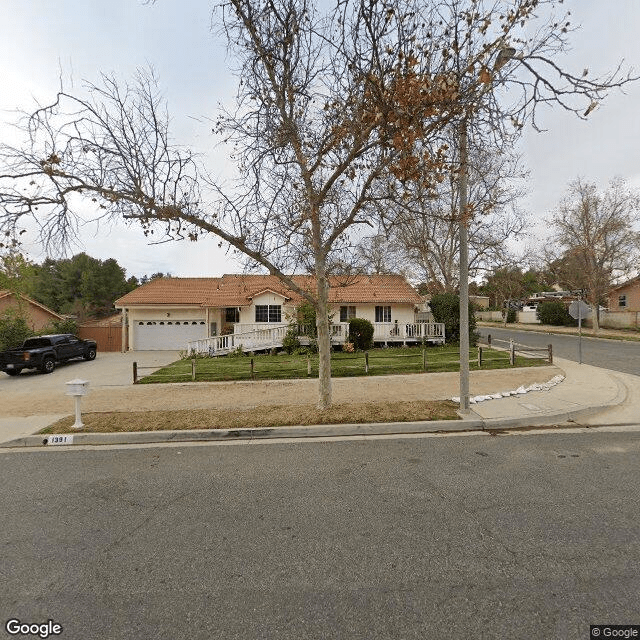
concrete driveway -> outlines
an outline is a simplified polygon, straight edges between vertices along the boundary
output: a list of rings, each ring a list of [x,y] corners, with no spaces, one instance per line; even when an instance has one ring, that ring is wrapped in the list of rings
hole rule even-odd
[[[42,374],[35,370],[24,371],[18,376],[12,377],[0,372],[0,442],[38,431],[59,418],[73,411],[73,400],[65,396],[66,382],[79,378],[90,382],[90,391],[133,387],[132,364],[137,362],[142,374],[146,375],[178,359],[179,351],[143,351],[123,353],[99,352],[96,359],[90,362],[78,360],[58,365],[52,374]],[[61,407],[66,412],[61,414]]]
[[[0,372],[0,397],[6,397],[5,394],[18,393],[23,394],[64,393],[66,382],[78,378],[89,381],[91,389],[116,386],[125,386],[133,384],[132,369],[133,361],[137,362],[139,367],[143,367],[142,374],[146,375],[159,368],[179,359],[179,351],[135,351],[137,352],[117,353],[109,352],[99,353],[94,361],[74,360],[57,366],[52,374],[42,374],[36,370],[25,370],[18,376],[12,377]],[[2,409],[0,404],[0,415],[2,415]]]

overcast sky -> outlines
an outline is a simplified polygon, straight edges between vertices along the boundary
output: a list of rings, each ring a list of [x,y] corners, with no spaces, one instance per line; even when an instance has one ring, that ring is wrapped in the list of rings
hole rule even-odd
[[[215,116],[217,104],[232,99],[235,86],[223,41],[211,31],[212,0],[160,0],[150,5],[138,0],[1,0],[0,41],[0,140],[14,137],[5,123],[14,120],[15,108],[32,110],[35,102],[45,103],[55,95],[61,76],[66,86],[97,80],[99,72],[113,72],[124,79],[132,76],[136,68],[153,65],[168,100],[174,140],[211,153],[214,143],[206,118]],[[530,194],[522,206],[531,213],[537,238],[533,245],[546,243],[544,220],[565,192],[569,181],[579,176],[604,187],[614,176],[624,176],[633,186],[640,187],[640,82],[627,87],[624,95],[616,91],[584,122],[560,110],[546,112],[541,123],[549,130],[544,133],[526,132],[520,148],[530,172]],[[207,276],[239,271],[239,265],[226,256],[213,238],[195,243],[175,243],[151,246],[138,228],[83,228],[81,246],[71,248],[102,259],[113,257],[133,276],[162,271],[178,276]],[[557,62],[579,73],[588,66],[591,76],[614,68],[620,61],[640,72],[640,0],[565,0],[564,5],[583,28],[572,36],[573,49],[568,58]],[[37,262],[45,258],[39,246],[29,245],[29,256]]]

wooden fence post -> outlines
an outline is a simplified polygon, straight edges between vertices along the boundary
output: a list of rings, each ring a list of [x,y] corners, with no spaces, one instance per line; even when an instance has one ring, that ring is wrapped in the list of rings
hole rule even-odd
[[[133,383],[136,384],[138,380],[137,364],[138,363],[134,361],[133,364]]]
[[[191,363],[191,373],[192,381],[195,381],[196,377],[196,359],[194,358],[192,358]]]
[[[427,370],[427,361],[426,348],[423,348],[422,352],[423,358],[423,371],[426,372]]]
[[[254,362],[254,358],[252,358],[250,359],[250,363],[251,379],[253,380],[255,379]]]
[[[481,368],[482,364],[482,347],[480,346],[478,346],[478,367]]]
[[[491,346],[491,334],[488,334],[487,339],[487,343],[490,348]]]
[[[512,339],[510,342],[510,365],[513,366],[515,365],[515,345]]]
[[[553,364],[553,358],[552,343],[548,344],[548,362],[549,364]]]

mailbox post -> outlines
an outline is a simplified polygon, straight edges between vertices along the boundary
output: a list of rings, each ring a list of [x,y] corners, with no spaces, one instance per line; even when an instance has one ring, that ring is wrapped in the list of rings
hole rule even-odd
[[[66,383],[67,387],[67,391],[66,395],[75,397],[75,422],[72,428],[77,429],[81,429],[84,425],[81,419],[81,415],[80,402],[82,397],[88,394],[89,381],[76,379]]]

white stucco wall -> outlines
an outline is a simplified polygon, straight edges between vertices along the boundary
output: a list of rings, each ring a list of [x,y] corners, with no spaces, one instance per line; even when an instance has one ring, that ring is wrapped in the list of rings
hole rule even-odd
[[[373,304],[347,304],[331,305],[330,315],[333,315],[332,321],[336,323],[340,322],[340,306],[356,306],[356,317],[368,320],[375,324],[375,306],[391,306],[391,322],[395,323],[396,319],[400,323],[413,323],[415,320],[415,314],[414,310],[416,305],[412,304],[390,304],[380,303],[379,305]]]
[[[259,305],[280,305],[282,308],[282,323],[285,324],[291,321],[295,316],[295,308],[286,301],[284,297],[275,293],[267,292],[255,297],[250,305],[245,307],[241,307],[240,316],[240,324],[251,324],[255,323],[255,307]]]

